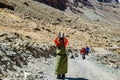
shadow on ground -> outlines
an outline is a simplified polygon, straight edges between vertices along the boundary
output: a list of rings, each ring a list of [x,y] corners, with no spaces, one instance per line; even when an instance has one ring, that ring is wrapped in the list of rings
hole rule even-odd
[[[67,77],[69,78],[65,78],[65,80],[67,79],[68,80],[89,80],[85,78],[73,78]],[[63,80],[64,80],[64,79],[63,78]]]

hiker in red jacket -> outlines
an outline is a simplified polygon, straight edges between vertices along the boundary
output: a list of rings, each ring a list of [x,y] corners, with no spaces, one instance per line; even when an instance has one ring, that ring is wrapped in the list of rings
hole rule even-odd
[[[81,56],[82,54],[82,59],[85,59],[85,48],[83,47],[80,51]]]

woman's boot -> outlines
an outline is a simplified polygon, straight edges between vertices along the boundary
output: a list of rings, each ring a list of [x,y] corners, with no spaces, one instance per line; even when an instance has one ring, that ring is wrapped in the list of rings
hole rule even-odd
[[[57,79],[61,79],[61,75],[58,74],[57,77]]]
[[[65,78],[65,74],[62,74],[62,79]]]

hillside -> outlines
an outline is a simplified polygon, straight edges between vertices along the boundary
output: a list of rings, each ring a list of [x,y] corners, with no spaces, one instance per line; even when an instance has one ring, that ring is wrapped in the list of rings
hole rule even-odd
[[[61,3],[55,2],[57,0],[4,0],[0,0],[0,61],[1,73],[2,77],[7,77],[9,72],[9,71],[6,70],[15,71],[17,70],[16,66],[21,68],[28,64],[29,60],[29,58],[41,58],[41,56],[46,59],[51,57],[51,55],[54,56],[55,50],[54,44],[53,43],[53,39],[57,36],[59,31],[63,33],[64,32],[66,37],[69,39],[68,50],[70,54],[84,46],[89,46],[92,50],[96,47],[101,47],[113,52],[114,55],[119,54],[120,54],[120,4],[112,3],[105,3],[92,0],[79,0],[75,2],[72,0],[68,0],[68,3],[66,0],[62,0]],[[116,61],[115,65],[116,65],[120,66],[118,60],[119,62],[119,57]],[[9,67],[8,67],[7,63],[9,63]],[[44,2],[44,1],[48,1],[49,2]],[[113,58],[114,59],[117,57]]]
[[[74,14],[69,11],[69,8],[65,11],[69,13],[67,13],[56,10],[38,2],[26,0],[27,1],[21,1],[23,0],[18,1],[10,0],[11,1],[6,1],[13,6],[15,10],[14,11],[7,9],[2,9],[1,11],[1,26],[9,28],[13,30],[16,29],[22,28],[17,32],[24,36],[30,36],[32,41],[36,40],[40,41],[51,42],[57,33],[62,29],[63,32],[66,31],[66,33],[71,40],[71,44],[73,39],[76,40],[76,44],[79,41],[86,41],[83,43],[89,42],[89,40],[93,37],[92,43],[96,44],[100,44],[100,42],[104,43],[102,44],[103,46],[107,45],[110,46],[111,42],[115,42],[115,40],[112,40],[120,35],[119,32],[119,10],[118,8],[115,8],[117,15],[115,15],[113,10],[110,6],[111,10],[108,16],[108,12],[110,10],[106,11],[98,9],[94,10],[87,8],[83,6],[85,8],[81,9],[79,7],[78,11],[79,10],[83,13]],[[103,2],[102,6],[99,5],[99,7],[102,7],[106,5]],[[38,36],[33,36],[36,34],[41,34]],[[38,31],[34,30],[38,27]],[[40,37],[42,36],[48,36],[46,37]],[[49,38],[47,39],[41,39],[43,38]],[[24,33],[24,30],[26,34],[21,34]],[[109,39],[109,38],[113,38],[109,40],[106,40]],[[4,20],[2,17],[5,17]],[[96,4],[94,7],[96,8]],[[104,8],[104,9],[108,7],[108,6]],[[118,26],[118,27],[114,27],[114,26]],[[93,20],[89,19],[92,18]],[[2,1],[4,2],[6,0]],[[118,33],[116,31],[117,29]],[[115,34],[112,33],[116,32],[115,33]],[[83,35],[86,34],[86,36]],[[98,36],[98,38],[95,37]],[[93,40],[97,39],[96,40],[96,41]],[[103,34],[98,34],[101,33]],[[117,11],[118,9],[118,13]],[[104,23],[103,21],[104,19]],[[30,31],[30,35],[29,33]],[[105,39],[106,37],[107,39]],[[35,6],[32,6],[33,5]],[[88,13],[90,14],[87,14]],[[69,14],[71,15],[68,15]],[[108,21],[109,20],[111,21]],[[10,27],[7,27],[8,26]],[[45,33],[47,34],[44,34]]]

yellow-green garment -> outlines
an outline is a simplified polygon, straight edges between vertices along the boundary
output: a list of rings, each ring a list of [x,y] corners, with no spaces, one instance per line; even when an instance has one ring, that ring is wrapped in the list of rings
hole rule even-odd
[[[55,74],[63,74],[67,73],[68,61],[68,60],[65,47],[64,48],[63,44],[60,44],[57,48],[56,52],[56,56],[55,67]]]

